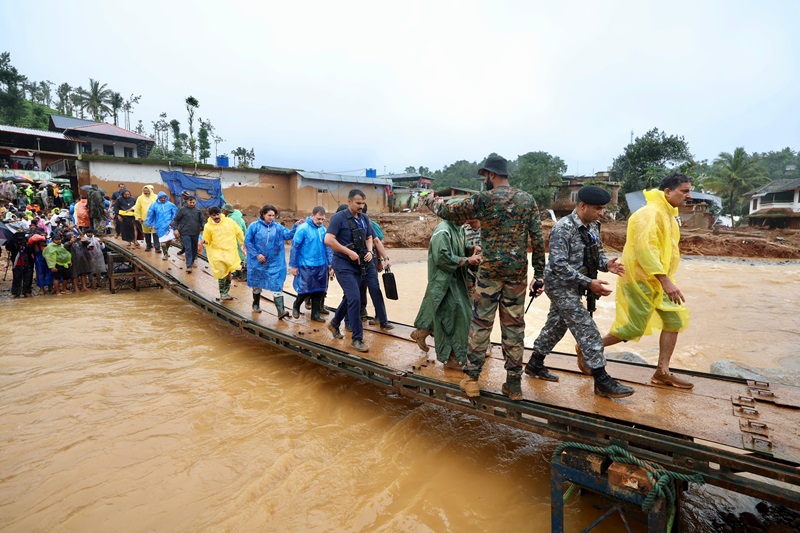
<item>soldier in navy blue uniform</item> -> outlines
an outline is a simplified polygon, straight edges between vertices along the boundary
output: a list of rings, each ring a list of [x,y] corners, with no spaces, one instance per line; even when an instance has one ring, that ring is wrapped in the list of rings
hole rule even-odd
[[[581,370],[594,376],[596,395],[615,398],[630,396],[634,392],[632,388],[619,383],[609,376],[605,369],[606,364],[601,336],[589,310],[582,302],[583,295],[587,294],[587,300],[611,294],[607,282],[597,279],[597,270],[622,275],[625,267],[614,258],[609,261],[605,255],[601,240],[599,219],[603,215],[605,206],[611,199],[609,192],[597,186],[585,186],[578,191],[578,204],[571,214],[559,220],[551,230],[549,260],[544,275],[545,291],[551,302],[547,320],[534,344],[532,356],[525,368],[525,375],[548,381],[558,381],[558,377],[550,372],[544,365],[545,358],[569,329],[577,341],[578,361]]]
[[[376,310],[376,318],[382,330],[388,330],[393,327],[388,321],[384,300],[380,288],[375,266],[373,246],[374,231],[370,219],[362,213],[365,203],[365,195],[360,189],[352,189],[348,195],[348,208],[333,215],[323,242],[333,250],[332,267],[344,294],[344,299],[328,325],[329,329],[335,338],[342,338],[339,328],[345,314],[352,329],[352,347],[359,352],[368,352],[368,347],[363,341],[363,327],[360,316],[361,302],[359,287],[361,280],[365,281]]]

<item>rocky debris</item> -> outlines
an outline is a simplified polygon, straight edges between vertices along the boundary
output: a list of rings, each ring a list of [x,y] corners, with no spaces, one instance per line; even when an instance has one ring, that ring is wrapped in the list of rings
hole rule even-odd
[[[783,368],[776,368],[756,367],[735,361],[726,359],[722,359],[714,362],[710,368],[710,373],[720,375],[749,380],[762,381],[781,383],[794,386],[800,386],[800,371]]]
[[[792,510],[782,506],[770,504],[762,501],[756,505],[755,511],[759,514],[751,512],[743,512],[739,514],[728,512],[720,512],[714,524],[715,530],[727,533],[795,533],[800,531],[800,512]]]
[[[630,352],[622,352],[616,353],[610,352],[606,352],[605,355],[607,359],[611,360],[644,364],[648,364],[646,360],[637,354]]]

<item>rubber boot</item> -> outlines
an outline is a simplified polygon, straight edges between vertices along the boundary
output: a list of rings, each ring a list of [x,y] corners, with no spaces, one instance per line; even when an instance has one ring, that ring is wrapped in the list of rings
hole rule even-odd
[[[311,320],[317,322],[325,322],[325,319],[322,318],[320,314],[320,310],[322,303],[322,297],[319,295],[315,295],[311,301]]]
[[[253,301],[252,308],[253,312],[256,312],[261,313],[260,302],[261,297],[259,292],[258,294],[254,293],[253,296]]]
[[[320,315],[322,316],[326,316],[330,314],[330,313],[325,307],[325,302],[326,292],[325,294],[324,292],[320,298]]]
[[[283,295],[275,296],[274,300],[278,315],[278,319],[281,320],[284,318],[289,316],[289,313],[285,310],[284,306],[284,302]]]
[[[302,313],[300,307],[303,302],[306,298],[304,295],[296,295],[292,308],[292,317],[296,319],[299,318]]]

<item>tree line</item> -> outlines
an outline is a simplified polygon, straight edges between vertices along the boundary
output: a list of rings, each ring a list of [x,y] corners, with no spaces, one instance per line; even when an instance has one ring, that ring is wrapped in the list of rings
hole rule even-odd
[[[713,162],[696,160],[683,136],[669,135],[657,128],[653,128],[624,147],[621,154],[614,159],[610,169],[610,180],[620,184],[622,215],[628,212],[623,198],[625,193],[656,187],[667,174],[677,170],[693,178],[695,190],[720,196],[723,201],[723,212],[731,216],[746,214],[742,195],[760,186],[775,180],[800,178],[800,153],[788,147],[778,151],[747,153],[743,147],[736,147],[733,152],[720,152]],[[532,194],[541,208],[550,207],[557,189],[563,182],[567,166],[562,158],[542,151],[524,153],[508,163],[512,185]],[[460,160],[434,171],[424,166],[406,168],[405,173],[418,173],[434,179],[433,187],[438,190],[454,187],[475,190],[480,189],[481,181],[477,174],[481,162]],[[591,182],[603,186],[601,181]]]
[[[158,120],[152,121],[152,130],[148,131],[141,119],[132,129],[131,116],[134,108],[143,96],[132,94],[126,98],[100,81],[90,78],[86,88],[65,83],[57,84],[49,80],[34,81],[21,74],[12,64],[9,51],[0,55],[0,123],[15,126],[46,130],[49,126],[49,114],[57,114],[101,122],[113,119],[113,124],[143,135],[151,136],[156,143],[149,157],[153,159],[167,159],[178,162],[193,162],[208,163],[213,142],[215,156],[218,155],[218,145],[226,141],[217,132],[210,120],[195,116],[200,104],[196,98],[190,95],[184,101],[186,112],[186,127],[176,118],[170,119],[166,112],[161,113]],[[254,149],[239,147],[231,151],[235,166],[251,167],[255,160]]]

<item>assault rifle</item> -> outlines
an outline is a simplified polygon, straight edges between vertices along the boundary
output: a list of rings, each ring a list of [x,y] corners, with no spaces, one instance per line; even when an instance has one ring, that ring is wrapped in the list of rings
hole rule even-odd
[[[597,278],[600,258],[599,253],[599,245],[597,240],[588,230],[585,226],[580,226],[579,231],[584,244],[584,253],[582,273],[593,280]],[[584,290],[587,300],[587,311],[592,315],[596,310],[596,302],[599,297],[592,292],[588,287]]]

